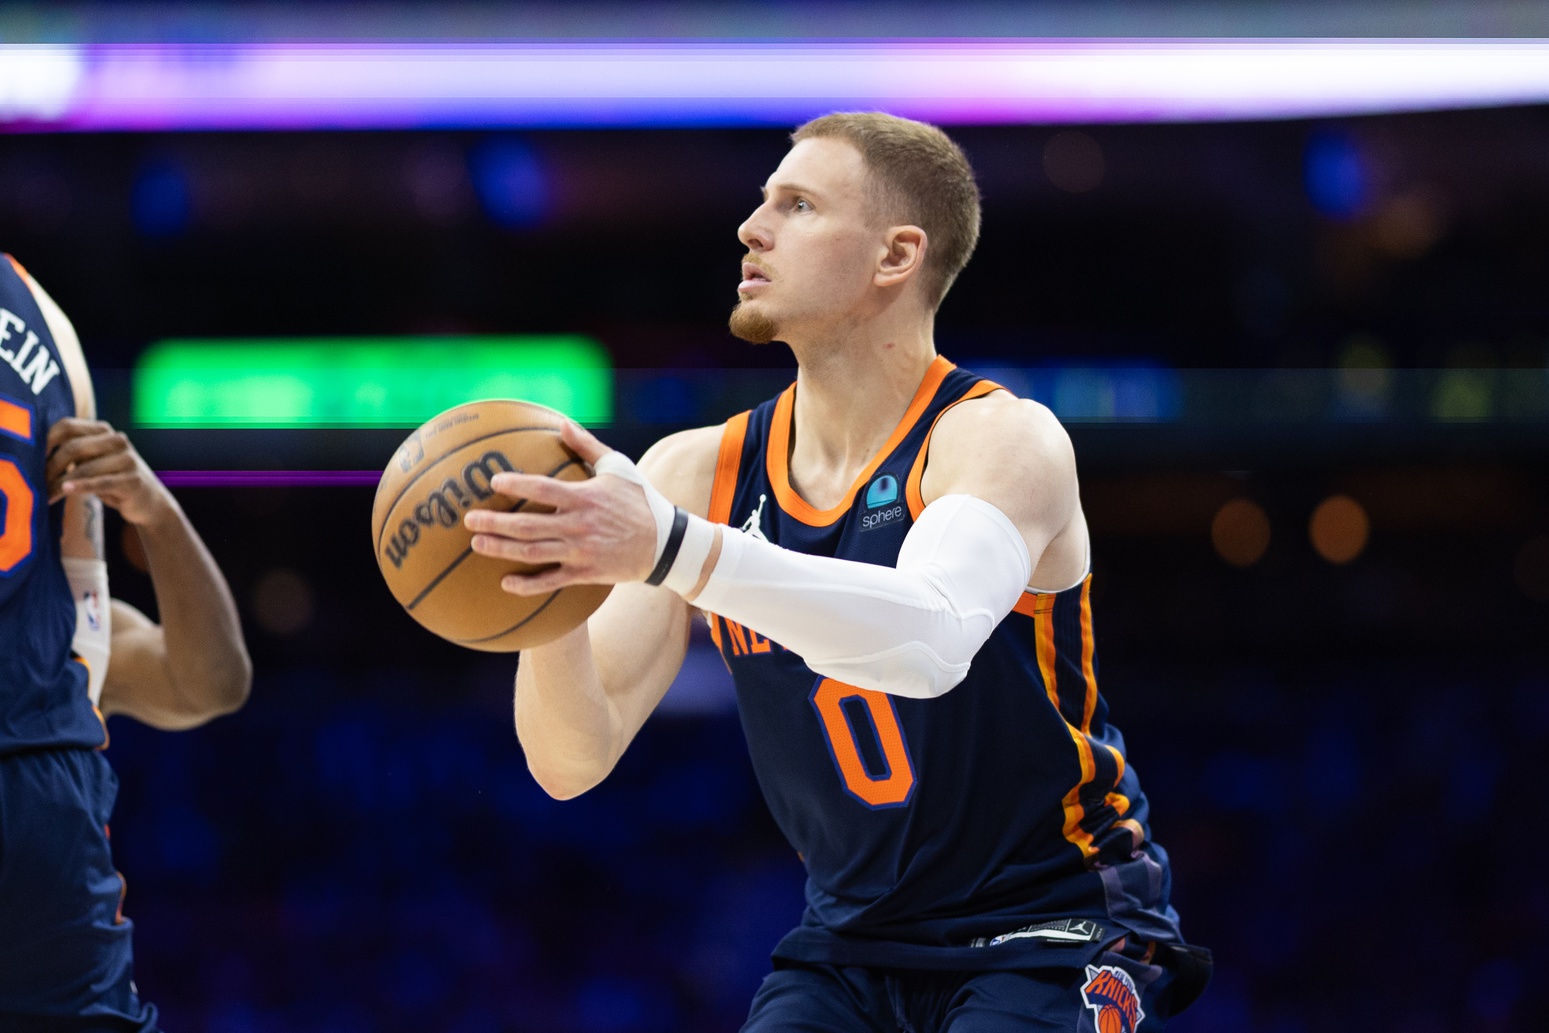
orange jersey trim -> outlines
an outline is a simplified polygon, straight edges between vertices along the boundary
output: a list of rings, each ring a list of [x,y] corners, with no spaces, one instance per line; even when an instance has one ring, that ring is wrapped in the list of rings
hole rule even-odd
[[[1091,575],[1089,573],[1082,583],[1080,606],[1082,645],[1082,668],[1085,690],[1081,728],[1082,734],[1089,734],[1091,722],[1098,696],[1098,689],[1094,665],[1095,647],[1090,600]]]
[[[1089,739],[1081,730],[1065,722],[1067,730],[1076,748],[1080,771],[1078,782],[1062,799],[1064,822],[1062,833],[1065,839],[1077,847],[1085,860],[1097,853],[1091,835],[1080,825],[1086,814],[1080,800],[1081,790],[1096,778],[1096,766]],[[1036,605],[1046,594],[1040,594],[1034,599],[1033,612],[1037,660],[1047,696],[1057,715],[1061,714],[1058,693],[1056,654],[1053,619],[1054,613],[1053,594],[1047,595],[1048,605]],[[1024,601],[1030,593],[1024,593]]]
[[[1061,801],[1065,819],[1062,835],[1088,858],[1096,853],[1092,835],[1080,826],[1087,814],[1079,796],[1083,788],[1096,779],[1097,773],[1090,723],[1095,710],[1097,694],[1094,659],[1095,652],[1090,605],[1090,573],[1083,582],[1081,599],[1082,669],[1084,684],[1082,723],[1079,728],[1066,720],[1065,725],[1077,750],[1081,773],[1079,781]],[[1018,600],[1012,611],[1034,619],[1037,660],[1049,702],[1064,721],[1058,694],[1056,651],[1053,622],[1056,593],[1037,593],[1027,590]],[[1104,802],[1121,820],[1114,823],[1131,831],[1137,849],[1145,834],[1137,822],[1124,818],[1131,806],[1129,798],[1115,789],[1127,769],[1122,753],[1110,745],[1102,744],[1115,763],[1114,788],[1105,795]]]
[[[727,420],[724,426],[712,482],[712,492],[706,519],[713,523],[728,524],[734,498],[750,413],[746,411]],[[707,614],[711,637],[717,651],[725,662],[720,617]]]
[[[23,265],[11,255],[7,253],[5,256],[19,276],[28,284],[30,289],[34,281]]]
[[[1089,573],[1082,583],[1081,599],[1082,665],[1085,693],[1081,731],[1086,735],[1090,733],[1090,727],[1098,696],[1098,690],[1094,662],[1095,649],[1090,596],[1091,576]],[[1105,802],[1121,819],[1130,809],[1130,800],[1115,789],[1106,795]],[[1122,779],[1126,769],[1125,761],[1121,753],[1112,746],[1104,745],[1116,763],[1115,786]]]
[[[707,517],[710,522],[728,524],[740,470],[741,458],[751,412],[745,411],[727,420],[724,426],[714,474],[711,498]]]
[[[915,426],[954,364],[938,354],[931,364],[904,414],[887,441],[853,482],[843,499],[832,509],[818,510],[802,499],[790,485],[789,476],[790,439],[794,412],[795,383],[780,395],[773,416],[766,457],[766,469],[776,502],[788,515],[809,526],[818,527],[831,526],[849,512],[857,494]]]
[[[987,380],[981,380],[966,391],[963,396],[944,408],[934,419],[911,469],[906,484],[906,501],[912,518],[917,520],[925,507],[921,486],[931,440],[936,426],[944,415],[957,405],[1002,389],[999,385]]]

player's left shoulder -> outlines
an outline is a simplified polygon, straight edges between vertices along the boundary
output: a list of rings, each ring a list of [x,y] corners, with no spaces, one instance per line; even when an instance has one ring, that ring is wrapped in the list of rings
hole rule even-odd
[[[1050,409],[1036,401],[1018,397],[1005,390],[999,390],[958,404],[944,412],[932,434],[930,462],[965,463],[969,465],[998,464],[1021,470],[1038,467],[1052,473],[1067,471],[1074,476],[1074,453],[1068,433]]]

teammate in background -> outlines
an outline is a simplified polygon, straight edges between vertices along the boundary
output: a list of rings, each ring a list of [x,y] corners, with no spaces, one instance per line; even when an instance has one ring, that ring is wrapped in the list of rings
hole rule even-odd
[[[123,713],[162,729],[187,729],[243,706],[252,672],[231,595],[217,567],[178,505],[122,434],[96,419],[91,381],[74,330],[64,314],[12,258],[0,259],[0,570],[0,1029],[33,1033],[157,1030],[157,1009],[141,1000],[132,981],[131,923],[122,916],[124,883],[111,862],[108,825],[118,783],[102,753],[108,739],[104,714]],[[102,503],[117,509],[144,544],[162,623],[108,595],[102,527]]]
[[[1048,410],[954,366],[934,351],[934,313],[977,242],[980,200],[966,157],[939,129],[884,114],[833,114],[804,125],[738,236],[748,249],[731,330],[751,343],[786,342],[799,360],[796,384],[776,398],[719,426],[669,436],[636,466],[572,424],[565,438],[600,474],[585,483],[503,473],[492,484],[502,493],[555,506],[553,514],[473,512],[466,516],[478,552],[556,567],[504,581],[508,591],[529,595],[588,582],[619,584],[587,626],[522,656],[515,685],[515,724],[534,776],[554,797],[574,797],[606,777],[680,669],[693,610],[702,612],[733,675],[754,767],[774,816],[808,867],[806,915],[774,951],[774,970],[756,995],[745,1030],[866,1031],[1156,1030],[1200,993],[1211,971],[1208,952],[1184,944],[1171,906],[1168,855],[1150,839],[1147,803],[1096,685],[1088,537],[1069,437]]]

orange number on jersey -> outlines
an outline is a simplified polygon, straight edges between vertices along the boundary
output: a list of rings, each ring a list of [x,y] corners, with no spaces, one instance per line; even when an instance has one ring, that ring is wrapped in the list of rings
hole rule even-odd
[[[818,684],[811,697],[820,717],[831,752],[847,790],[872,808],[901,806],[909,801],[915,782],[914,774],[892,699],[884,693],[860,688],[826,678]],[[881,749],[887,771],[874,778],[866,769],[853,730],[842,705],[847,700],[855,698],[864,700]]]
[[[11,459],[0,458],[0,497],[4,498],[5,510],[3,529],[0,529],[0,573],[8,574],[30,555],[33,549],[32,524],[35,495],[19,468]]]

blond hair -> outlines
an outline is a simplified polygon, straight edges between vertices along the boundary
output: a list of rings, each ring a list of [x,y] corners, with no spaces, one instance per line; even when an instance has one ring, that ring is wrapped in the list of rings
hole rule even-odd
[[[822,116],[805,123],[792,133],[793,144],[808,139],[838,138],[847,141],[860,152],[874,184],[881,217],[920,226],[928,240],[923,274],[926,299],[933,309],[938,307],[955,279],[967,263],[977,243],[981,218],[979,193],[970,164],[961,149],[936,126],[879,112],[842,112]]]

